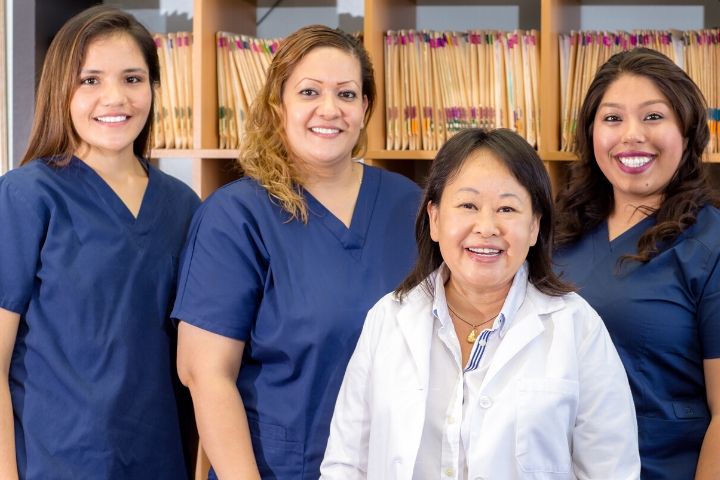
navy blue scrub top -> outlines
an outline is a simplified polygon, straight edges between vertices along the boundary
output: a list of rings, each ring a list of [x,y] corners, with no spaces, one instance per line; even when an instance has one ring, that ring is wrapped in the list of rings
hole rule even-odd
[[[237,385],[248,416],[255,456],[263,479],[317,480],[329,433],[329,425],[342,379],[369,307],[403,280],[416,259],[414,224],[420,198],[419,188],[408,179],[384,170],[364,165],[364,175],[349,229],[307,192],[303,192],[310,212],[307,224],[294,220],[269,198],[267,191],[247,177],[216,191],[195,214],[183,261],[173,317],[218,334],[246,342]]]
[[[68,166],[57,169],[38,159],[0,177],[0,307],[22,315],[11,361],[9,382],[14,415],[17,458],[21,480],[129,479],[186,479],[173,380],[173,327],[168,315],[174,297],[178,258],[191,218],[200,201],[188,187],[144,162],[149,179],[137,220],[110,187],[85,163],[74,157]]]
[[[703,370],[703,359],[720,358],[720,211],[708,205],[699,212],[696,223],[679,236],[671,246],[645,265],[628,261],[617,275],[618,259],[623,255],[636,253],[639,237],[656,222],[654,217],[647,218],[612,241],[609,240],[606,222],[571,246],[561,249],[555,257],[556,270],[579,287],[579,292],[598,312],[605,323],[627,371],[638,417],[639,439],[643,480],[691,480],[694,476],[701,445],[710,420]]]

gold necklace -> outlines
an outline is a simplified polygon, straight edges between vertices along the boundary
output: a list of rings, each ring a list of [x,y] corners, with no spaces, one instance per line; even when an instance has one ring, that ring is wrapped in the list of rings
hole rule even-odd
[[[458,315],[450,305],[448,302],[447,305],[450,312],[459,320],[473,328],[466,338],[467,342],[472,344],[476,341],[477,337],[477,328],[491,321],[499,315],[497,314],[486,320],[482,322],[477,324],[473,324],[467,321]]]

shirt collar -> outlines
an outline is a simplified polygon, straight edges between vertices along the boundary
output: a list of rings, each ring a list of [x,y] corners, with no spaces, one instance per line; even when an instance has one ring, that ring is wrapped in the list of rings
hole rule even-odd
[[[492,328],[494,330],[499,330],[500,337],[503,337],[516,314],[523,302],[526,294],[528,278],[527,267],[527,262],[524,262],[514,277],[512,284],[499,315],[495,321]],[[432,275],[433,276],[434,292],[432,310],[433,315],[440,321],[441,328],[446,326],[451,320],[449,314],[444,286],[449,277],[450,273],[444,262]]]

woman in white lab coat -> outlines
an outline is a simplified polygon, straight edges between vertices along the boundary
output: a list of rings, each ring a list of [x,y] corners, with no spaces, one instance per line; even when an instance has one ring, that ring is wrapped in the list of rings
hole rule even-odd
[[[508,130],[483,131],[471,128],[455,135],[442,147],[432,165],[416,230],[419,257],[416,267],[399,288],[379,301],[370,311],[344,379],[336,405],[321,473],[323,479],[501,479],[638,479],[640,470],[635,414],[626,374],[601,320],[592,308],[552,273],[550,254],[552,243],[552,200],[548,175],[535,151],[519,136]]]

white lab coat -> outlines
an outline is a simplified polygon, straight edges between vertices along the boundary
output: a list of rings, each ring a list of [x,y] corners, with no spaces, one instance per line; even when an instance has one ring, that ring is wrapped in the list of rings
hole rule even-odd
[[[468,452],[468,478],[500,480],[525,479],[586,479],[609,480],[638,479],[640,474],[636,418],[626,374],[602,321],[591,307],[575,293],[555,298],[544,294],[528,283],[525,298],[496,351],[481,387],[481,398],[475,408],[484,414],[479,440]],[[348,366],[335,408],[328,445],[321,468],[321,478],[325,480],[411,480],[423,429],[428,382],[430,342],[433,332],[432,299],[418,286],[401,303],[391,293],[379,301],[369,313],[356,349]],[[438,478],[451,478],[443,473],[438,471]]]

